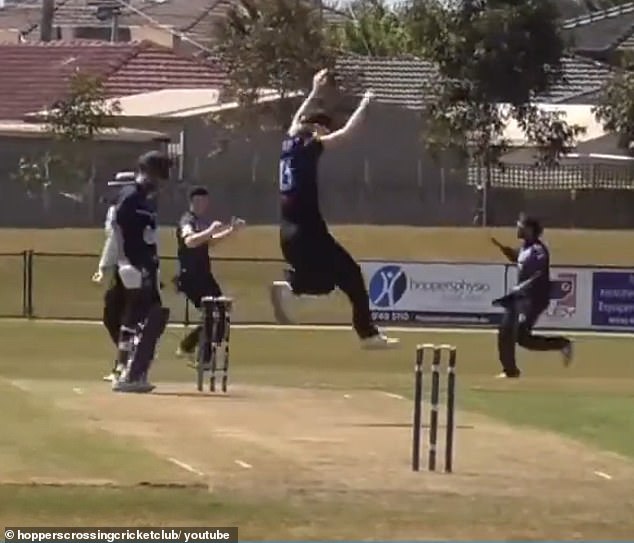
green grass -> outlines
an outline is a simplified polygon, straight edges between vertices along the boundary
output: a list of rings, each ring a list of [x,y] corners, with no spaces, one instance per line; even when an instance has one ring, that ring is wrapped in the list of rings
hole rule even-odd
[[[394,352],[360,353],[352,332],[237,330],[232,333],[232,379],[243,383],[288,386],[320,387],[330,389],[380,389],[410,395],[412,354],[416,344],[422,340],[456,344],[459,354],[459,400],[463,406],[510,422],[556,431],[607,449],[634,457],[634,419],[630,416],[634,409],[634,369],[630,357],[634,340],[626,338],[578,338],[575,363],[568,371],[561,366],[558,354],[519,352],[519,362],[527,377],[518,383],[495,382],[490,378],[498,369],[495,357],[495,337],[491,334],[441,334],[428,332],[402,334],[403,348]],[[108,370],[111,356],[111,347],[101,326],[71,325],[31,322],[0,323],[1,335],[13,339],[4,342],[0,375],[10,379],[29,379],[69,381],[90,381]],[[193,382],[190,370],[172,357],[182,330],[170,329],[163,340],[154,374],[157,380]]]
[[[486,489],[469,496],[441,490],[442,484],[405,497],[386,497],[378,503],[359,494],[318,496],[307,492],[269,499],[242,491],[211,493],[207,491],[139,488],[55,488],[0,486],[0,521],[7,525],[239,525],[242,539],[384,538],[579,539],[628,538],[634,531],[632,494],[619,490],[627,482],[613,481],[581,488],[567,503],[548,501],[548,496],[491,496]],[[561,434],[593,447],[634,458],[634,391],[633,339],[578,338],[576,364],[565,371],[556,355],[520,352],[519,361],[526,377],[514,383],[492,381],[491,376],[498,371],[493,334],[441,334],[425,332],[403,334],[403,349],[391,353],[360,353],[352,332],[236,330],[232,336],[232,383],[347,390],[376,389],[411,396],[413,346],[424,341],[456,344],[459,350],[458,399],[460,407],[514,425]],[[16,389],[10,382],[51,386],[92,383],[109,369],[113,349],[100,326],[0,321],[2,344],[0,363],[0,474],[4,478],[139,479],[161,473],[169,480],[172,467],[133,438],[125,439],[78,425],[69,411],[45,395]],[[492,233],[510,244],[515,239],[511,229],[484,230],[357,226],[334,228],[335,233],[357,258],[501,262],[487,238]],[[89,283],[97,259],[37,257],[34,278],[36,313],[41,316],[99,317],[101,307],[100,290]],[[552,231],[547,234],[556,264],[631,265],[632,232]],[[226,290],[237,298],[237,320],[272,321],[265,287],[283,268],[279,263],[216,262],[217,273]],[[32,249],[51,252],[98,253],[103,232],[96,230],[0,230],[0,253]],[[218,248],[217,256],[279,258],[275,227],[254,227]],[[21,311],[21,258],[0,257],[0,305],[4,314]],[[176,381],[194,384],[191,372],[171,356],[182,331],[170,329],[163,340],[153,377],[158,381]],[[347,304],[342,298],[325,301],[303,315],[305,319],[346,323],[350,319]],[[164,227],[160,246],[165,255],[174,254],[173,232]],[[167,289],[163,294],[178,318],[182,316],[181,299]],[[172,275],[171,263],[163,263],[165,279]]]
[[[541,391],[508,390],[497,393],[480,393],[471,390],[465,399],[465,407],[503,420],[513,425],[522,425],[542,428],[578,439],[598,447],[634,458],[634,423],[632,417],[634,406],[634,394],[606,392],[599,394],[588,391]],[[630,387],[634,381],[630,381]]]
[[[432,500],[427,495],[412,496],[407,504],[359,506],[336,498],[327,501],[300,499],[251,501],[242,496],[229,495],[217,496],[204,491],[148,489],[129,489],[124,492],[110,489],[0,488],[0,521],[11,527],[19,517],[21,526],[66,526],[80,524],[84,526],[238,526],[241,540],[299,540],[416,539],[435,537],[459,538],[461,533],[482,534],[493,539],[504,533],[505,537],[538,539],[542,519],[522,516],[531,506],[530,500],[507,497],[504,503],[495,506],[481,503],[476,508],[470,499],[458,503],[450,493],[435,493]],[[554,507],[547,520],[555,525],[552,532],[559,535],[574,533],[593,534],[597,539],[607,532],[626,539],[629,526],[593,525],[583,521],[573,507]],[[490,521],[500,516],[501,506],[505,514],[496,524]],[[571,523],[576,523],[575,531],[566,527]],[[504,525],[504,532],[499,532],[498,524]]]
[[[492,234],[510,245],[516,242],[513,229],[384,227],[375,226],[336,226],[332,231],[357,259],[386,259],[432,261],[503,262],[501,255],[488,241]],[[35,314],[40,317],[73,318],[101,318],[101,289],[91,284],[90,278],[97,264],[97,257],[65,257],[40,255],[35,258],[33,280]],[[281,278],[283,263],[262,261],[240,262],[215,261],[215,273],[226,292],[238,300],[234,316],[236,321],[273,322],[267,288],[273,280]],[[554,264],[616,265],[631,266],[631,248],[634,244],[634,232],[609,231],[554,230],[546,233]],[[98,254],[103,241],[103,231],[96,229],[17,230],[0,228],[0,253],[20,252],[29,249],[44,252]],[[257,259],[281,259],[277,228],[270,226],[250,227],[231,240],[218,246],[214,253],[218,257],[235,257]],[[16,257],[0,257],[0,307],[4,315],[18,315],[22,309],[22,258]],[[342,296],[301,312],[300,319],[304,322],[348,323],[350,310]],[[163,293],[166,305],[172,309],[173,320],[182,321],[184,314],[184,300],[172,289],[170,281],[175,272],[175,262],[165,259],[162,264],[162,276],[167,286]],[[160,248],[163,256],[173,256],[175,252],[175,236],[172,228],[165,226],[161,232]]]
[[[460,406],[512,423],[558,432],[597,447],[634,457],[634,370],[629,357],[633,343],[630,339],[580,338],[575,366],[565,371],[556,356],[522,353],[520,360],[527,378],[517,383],[495,382],[494,336],[487,334],[403,334],[404,349],[385,353],[361,353],[351,332],[236,330],[233,337],[232,382],[349,390],[374,389],[411,394],[411,357],[415,344],[421,340],[456,343],[460,352],[458,394]],[[474,537],[572,537],[576,532],[586,537],[626,537],[631,527],[626,520],[607,524],[586,518],[583,507],[558,503],[544,509],[543,498],[505,497],[500,501],[484,494],[478,498],[437,491],[374,504],[353,494],[319,497],[306,493],[280,498],[264,499],[241,492],[211,493],[193,490],[0,487],[0,523],[32,525],[238,525],[244,538],[367,538],[466,537],[465,530]],[[4,457],[2,473],[10,466],[20,473],[56,472],[58,476],[114,478],[124,452],[147,472],[166,473],[161,461],[135,443],[74,428],[67,413],[44,399],[4,385],[0,391],[0,409],[3,413],[3,435],[0,441],[0,458]],[[16,382],[83,383],[97,379],[108,367],[112,350],[101,327],[34,322],[2,322],[3,356],[0,362],[0,378]],[[194,382],[190,371],[171,357],[181,330],[170,330],[164,339],[154,374],[157,381]]]
[[[113,440],[106,432],[88,431],[73,425],[73,418],[62,413],[40,397],[20,390],[6,382],[0,381],[0,406],[3,422],[0,434],[0,458],[1,472],[4,479],[19,481],[25,479],[87,481],[106,478],[115,482],[125,481],[132,482],[154,481],[158,473],[164,481],[178,481],[181,474],[173,465],[144,451],[131,440]]]

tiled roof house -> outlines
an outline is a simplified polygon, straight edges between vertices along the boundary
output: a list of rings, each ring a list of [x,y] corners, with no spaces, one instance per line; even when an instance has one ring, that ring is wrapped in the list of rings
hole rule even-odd
[[[336,70],[341,77],[354,82],[361,93],[361,87],[373,89],[379,102],[414,109],[421,109],[424,101],[423,86],[435,75],[435,68],[430,62],[419,59],[388,59],[350,56],[338,59]],[[553,88],[548,94],[538,97],[536,101],[547,103],[562,103],[593,104],[602,85],[611,72],[611,67],[592,60],[577,56],[570,56],[563,59],[564,81]]]
[[[613,60],[613,56],[615,52],[634,49],[634,2],[628,2],[617,6],[569,19],[562,22],[562,28],[564,35],[571,43],[574,50],[579,54],[605,61]]]
[[[226,14],[233,0],[166,0],[162,1],[144,0],[126,0],[122,2],[115,0],[57,0],[54,19],[55,35],[57,39],[96,39],[109,40],[111,23],[110,18],[98,19],[97,14],[99,7],[118,7],[119,41],[126,41],[148,38],[155,40],[164,45],[170,45],[182,35],[204,45],[212,41],[216,22]],[[42,0],[4,0],[8,2],[4,9],[0,9],[0,30],[17,36],[21,34],[27,40],[39,40],[40,8]],[[345,14],[326,6],[323,10],[324,21],[334,23],[346,18]]]
[[[0,119],[22,119],[25,114],[35,112],[49,106],[58,99],[63,99],[69,89],[69,81],[77,70],[101,77],[109,97],[118,97],[165,89],[192,88],[222,89],[225,79],[223,71],[214,64],[176,53],[170,49],[148,42],[110,43],[87,41],[60,42],[13,44],[0,44],[0,63],[3,72],[0,78]]]

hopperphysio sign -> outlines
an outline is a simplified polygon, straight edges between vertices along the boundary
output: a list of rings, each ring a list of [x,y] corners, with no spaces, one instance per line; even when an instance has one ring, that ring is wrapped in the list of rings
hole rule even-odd
[[[447,264],[363,262],[362,267],[367,282],[374,319],[379,322],[467,324],[484,325],[498,322],[501,314],[500,310],[491,306],[491,301],[504,293],[506,267],[502,265],[471,264],[467,265]]]
[[[516,267],[499,264],[361,262],[369,291],[373,318],[378,322],[398,324],[459,325],[493,325],[499,322],[502,310],[491,306],[492,300],[506,292],[517,282]],[[634,269],[582,267],[552,267],[551,272],[551,299],[548,307],[537,324],[537,328],[617,331],[634,331]]]

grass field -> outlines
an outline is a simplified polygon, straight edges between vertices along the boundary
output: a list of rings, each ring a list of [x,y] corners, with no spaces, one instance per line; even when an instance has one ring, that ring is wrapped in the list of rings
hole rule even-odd
[[[634,468],[634,338],[578,337],[574,366],[564,370],[557,355],[520,353],[520,363],[526,377],[516,382],[496,382],[495,336],[488,333],[439,333],[430,331],[401,333],[403,348],[396,352],[361,353],[350,331],[237,329],[232,335],[231,391],[227,397],[196,393],[192,372],[172,357],[181,330],[171,328],[164,337],[153,377],[159,388],[149,396],[114,395],[99,378],[108,368],[113,352],[100,326],[0,320],[1,353],[0,362],[0,523],[7,525],[162,525],[239,526],[241,539],[627,539],[634,533],[632,481]],[[412,473],[409,468],[412,372],[414,344],[427,341],[458,346],[458,402],[455,474]],[[346,228],[339,235],[357,257],[489,261],[496,257],[484,231]],[[52,309],[99,310],[99,294],[88,284],[93,265],[61,267],[53,261],[40,261],[38,296]],[[549,238],[559,263],[627,264],[631,234],[554,232]],[[32,248],[41,251],[96,252],[102,235],[95,231],[0,231],[0,253]],[[219,251],[226,256],[277,257],[275,231],[258,227]],[[266,277],[259,270],[237,266],[219,270],[231,288],[258,289]],[[10,301],[16,292],[10,289],[0,292],[0,302]],[[166,233],[164,251],[170,255],[173,248]],[[511,243],[511,230],[495,233]],[[9,277],[7,268],[0,268],[0,279]],[[280,268],[271,263],[271,276]]]
[[[488,240],[492,234],[510,245],[516,242],[514,229],[481,229],[346,226],[333,228],[334,233],[356,258],[432,261],[503,262],[501,256]],[[237,322],[274,322],[268,298],[268,285],[281,276],[283,264],[274,260],[280,258],[277,229],[273,227],[258,226],[247,229],[231,240],[217,247],[215,253],[218,257],[264,259],[270,261],[217,261],[214,265],[217,277],[226,292],[238,300],[234,317]],[[40,317],[99,318],[101,314],[101,296],[90,280],[98,261],[97,257],[37,255],[33,267],[33,289],[35,314]],[[554,264],[632,265],[631,249],[634,245],[634,232],[554,230],[546,233]],[[22,252],[26,249],[50,253],[97,254],[101,248],[104,234],[99,230],[20,230],[0,229],[0,253]],[[22,308],[22,258],[0,256],[0,313],[4,315],[20,315]],[[349,322],[349,308],[342,296],[323,304],[314,304],[303,310],[299,316],[303,322],[322,322],[345,323]],[[167,286],[163,292],[164,301],[172,310],[172,320],[182,322],[184,315],[184,302],[173,289],[169,280],[175,273],[175,261],[163,260],[162,275]],[[175,236],[172,229],[162,228],[161,251],[166,257],[175,255]]]

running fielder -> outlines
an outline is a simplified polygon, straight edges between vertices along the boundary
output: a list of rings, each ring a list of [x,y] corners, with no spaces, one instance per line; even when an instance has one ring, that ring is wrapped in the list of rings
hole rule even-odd
[[[540,316],[547,308],[550,302],[550,255],[547,247],[541,238],[543,228],[537,219],[521,214],[517,224],[517,235],[521,242],[520,249],[515,249],[503,245],[495,238],[490,239],[512,263],[516,263],[518,271],[518,284],[506,295],[492,303],[505,309],[498,333],[498,352],[503,371],[498,377],[503,378],[519,378],[521,373],[516,363],[515,350],[516,343],[528,350],[537,351],[560,351],[563,357],[564,365],[569,366],[572,360],[572,343],[569,339],[559,336],[541,336],[533,333],[533,328]]]

